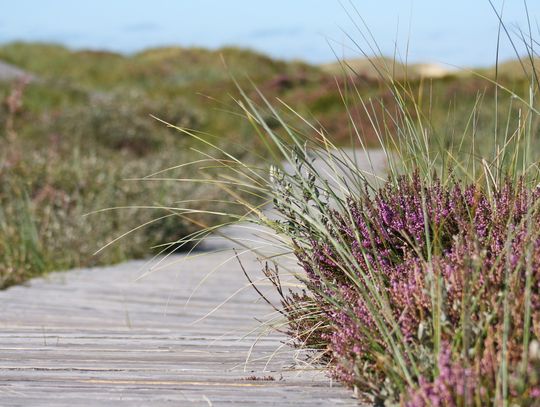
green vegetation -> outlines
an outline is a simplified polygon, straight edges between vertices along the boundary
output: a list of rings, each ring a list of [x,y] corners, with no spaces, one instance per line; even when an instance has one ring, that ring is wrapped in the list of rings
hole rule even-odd
[[[243,110],[235,101],[239,96],[238,88],[253,89],[253,82],[258,86],[247,96],[260,103],[261,95],[291,106],[338,145],[356,142],[355,130],[368,146],[377,145],[380,134],[396,130],[399,124],[385,119],[387,113],[399,107],[384,81],[361,72],[357,75],[295,62],[277,61],[253,52],[231,48],[214,51],[199,49],[166,48],[149,50],[130,56],[94,51],[71,51],[58,45],[14,43],[0,47],[0,59],[30,72],[34,78],[30,83],[0,81],[0,288],[48,271],[98,264],[105,264],[155,253],[166,246],[152,247],[179,239],[217,221],[216,214],[192,213],[199,210],[231,211],[230,205],[218,201],[221,193],[216,187],[170,181],[165,183],[129,180],[139,178],[200,156],[193,150],[205,150],[205,142],[227,147],[227,151],[249,162],[258,153],[264,154],[263,142],[256,136],[248,120],[238,120]],[[471,109],[476,105],[475,127],[492,119],[492,112],[481,107],[494,99],[493,86],[472,76],[450,75],[439,79],[425,80],[416,75],[409,82],[409,90],[431,123],[433,137],[437,137],[468,122]],[[169,178],[206,178],[212,170],[202,164],[177,169]],[[157,217],[165,218],[133,232],[129,239],[122,239],[94,256],[95,251],[122,234]],[[149,115],[154,115],[171,124],[192,130],[202,139],[197,142],[153,119]],[[299,133],[309,133],[309,125],[285,108],[283,114]],[[261,114],[267,125],[280,134],[285,132],[268,107],[262,107]],[[514,73],[508,81],[520,93],[527,93],[527,81]],[[113,210],[85,216],[89,213],[107,208],[139,205],[168,208]],[[362,96],[362,101],[352,95],[356,92]],[[449,126],[449,122],[459,122],[459,126]]]
[[[513,405],[536,406],[540,397],[540,239],[538,229],[540,220],[538,151],[540,115],[536,99],[537,83],[532,78],[528,100],[518,91],[505,90],[502,81],[479,95],[469,114],[457,113],[447,122],[432,119],[439,113],[433,100],[423,106],[425,95],[415,82],[387,81],[390,96],[384,104],[392,108],[369,111],[374,133],[378,135],[389,166],[388,178],[371,179],[373,168],[363,168],[314,126],[309,134],[300,134],[277,107],[265,99],[259,103],[243,93],[242,104],[256,131],[287,165],[283,167],[270,160],[266,168],[243,166],[241,160],[217,161],[219,179],[234,179],[238,186],[250,184],[254,192],[264,196],[282,217],[272,220],[248,203],[246,209],[253,223],[270,228],[276,234],[275,249],[283,254],[271,256],[263,272],[281,296],[281,304],[273,304],[280,317],[268,323],[288,332],[296,346],[313,351],[313,363],[327,367],[333,376],[355,389],[356,394],[378,405],[400,405],[409,407]],[[366,107],[372,106],[353,83],[350,94]],[[272,129],[262,112],[272,109],[277,127]],[[299,288],[287,291],[287,274],[296,277]],[[430,92],[440,96],[444,81],[432,85]],[[350,116],[351,128],[362,128],[356,117]],[[363,134],[357,131],[357,144],[363,146]],[[287,268],[288,264],[299,264],[302,270]],[[325,171],[315,162],[326,162]]]
[[[379,57],[370,68],[383,78],[379,82],[354,70],[363,64],[346,64],[336,82],[342,94],[322,91],[309,112],[315,116],[307,116],[293,104],[243,91],[239,103],[255,132],[275,156],[256,168],[233,156],[225,163],[216,154],[215,165],[221,169],[214,181],[227,180],[264,198],[281,217],[269,217],[248,201],[244,206],[250,222],[271,229],[277,254],[256,253],[268,262],[262,271],[281,297],[281,304],[273,304],[277,315],[267,324],[288,333],[298,347],[312,351],[312,364],[327,367],[332,375],[355,390],[357,395],[377,405],[416,407],[477,406],[537,406],[540,399],[540,171],[537,158],[540,151],[540,115],[538,69],[527,59],[482,72],[487,76],[458,74],[426,81],[394,69]],[[355,146],[363,148],[366,157],[375,138],[388,163],[388,176],[372,178],[374,169],[361,165],[338,147],[348,136]],[[316,119],[335,110],[344,114],[340,129],[348,122],[344,135],[320,126]],[[538,57],[526,42],[531,61]],[[297,279],[292,285],[285,279],[291,274]],[[309,129],[302,128],[301,122],[312,124]],[[344,104],[341,110],[336,107],[339,100]],[[336,67],[324,67],[336,74]]]

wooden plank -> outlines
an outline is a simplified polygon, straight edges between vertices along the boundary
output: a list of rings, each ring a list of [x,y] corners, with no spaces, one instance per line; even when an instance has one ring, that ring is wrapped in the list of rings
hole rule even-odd
[[[284,344],[289,339],[274,332],[260,338],[260,324],[255,318],[265,319],[272,315],[272,309],[260,300],[245,278],[236,262],[226,262],[233,254],[229,252],[212,253],[186,260],[185,256],[173,256],[166,261],[169,265],[137,281],[137,277],[148,270],[144,262],[130,262],[112,267],[78,270],[52,275],[45,279],[36,279],[27,286],[13,287],[0,293],[0,405],[5,406],[48,405],[52,406],[133,405],[157,406],[166,405],[207,406],[211,405],[266,406],[290,406],[358,405],[348,390],[335,385],[320,371],[298,368],[297,362],[306,359]],[[260,263],[245,254],[242,263],[254,278],[260,277]],[[220,263],[225,263],[201,285],[190,302],[186,304],[194,288],[207,273]],[[252,376],[263,378],[270,375],[274,380],[247,380]],[[223,306],[204,319],[195,323],[223,302]]]

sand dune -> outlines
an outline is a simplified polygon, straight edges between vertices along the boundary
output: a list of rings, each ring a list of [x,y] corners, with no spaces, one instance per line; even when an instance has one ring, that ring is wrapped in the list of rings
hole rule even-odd
[[[407,65],[389,58],[377,57],[375,58],[365,58],[346,60],[339,62],[321,65],[321,68],[327,72],[337,74],[343,72],[343,68],[354,71],[357,74],[365,76],[371,79],[376,79],[392,77],[396,79],[401,79],[406,77],[410,79],[425,78],[440,78],[454,73],[454,70],[437,63],[420,63]]]

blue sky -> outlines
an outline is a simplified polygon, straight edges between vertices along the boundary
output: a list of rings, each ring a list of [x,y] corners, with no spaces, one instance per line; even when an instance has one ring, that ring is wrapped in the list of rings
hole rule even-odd
[[[0,17],[0,43],[16,40],[56,42],[74,48],[106,49],[129,53],[148,47],[166,45],[199,46],[215,48],[225,45],[235,45],[253,48],[279,58],[302,59],[317,63],[335,60],[332,48],[340,55],[355,56],[359,52],[348,50],[353,46],[345,33],[366,46],[348,13],[360,24],[355,8],[369,26],[383,53],[392,55],[397,40],[398,49],[405,55],[409,39],[408,56],[411,61],[438,62],[460,66],[487,65],[494,64],[498,21],[487,0],[351,0],[342,0],[342,4],[337,0],[152,0],[99,0],[85,1],[63,0],[3,0]],[[527,21],[522,0],[505,0],[504,19],[512,30],[517,25],[526,28]],[[535,32],[540,37],[535,19],[540,20],[540,0],[528,0],[528,6]],[[509,45],[504,43],[501,52],[503,60],[512,57],[513,53]],[[498,7],[501,0],[493,0]]]

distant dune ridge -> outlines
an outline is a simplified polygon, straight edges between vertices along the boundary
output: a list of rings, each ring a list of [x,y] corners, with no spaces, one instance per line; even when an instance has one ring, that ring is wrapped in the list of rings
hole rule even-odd
[[[536,58],[532,61],[529,56],[526,55],[519,58],[503,61],[488,67],[478,68],[456,68],[438,63],[424,63],[406,64],[388,57],[379,57],[350,59],[346,59],[331,63],[321,65],[320,67],[325,71],[336,75],[349,72],[364,76],[370,79],[387,79],[392,78],[400,80],[406,78],[410,79],[429,78],[440,78],[452,75],[465,76],[475,73],[485,76],[494,77],[496,72],[499,77],[504,77],[513,79],[517,79],[531,76],[533,71],[532,66],[538,72],[540,69],[540,59]]]
[[[381,77],[392,77],[396,79],[402,79],[406,77],[412,79],[421,77],[426,78],[439,78],[455,73],[455,70],[438,63],[428,63],[406,64],[387,57],[375,57],[369,58],[348,59],[332,63],[322,65],[321,68],[327,72],[337,74],[344,71],[343,69],[354,71],[356,74],[364,76],[371,79],[380,79]]]
[[[147,74],[151,68],[156,68],[162,74],[185,74],[183,67],[189,66],[189,75],[184,75],[183,80],[196,79],[204,80],[210,75],[227,76],[221,56],[225,57],[228,69],[239,68],[241,72],[250,70],[244,65],[257,66],[269,73],[284,69],[295,62],[274,59],[261,53],[241,48],[229,47],[213,50],[201,48],[165,47],[150,48],[129,56],[107,51],[84,50],[72,51],[60,45],[44,43],[11,43],[0,45],[0,81],[8,81],[24,77],[32,79],[42,78],[58,68],[65,68],[62,62],[78,57],[81,61],[72,74],[86,73],[85,66],[93,65],[88,69],[96,69],[100,72],[107,65],[106,70],[124,69],[127,61],[145,65],[142,75]],[[474,72],[491,77],[495,76],[495,66],[465,68],[461,69],[435,62],[407,63],[391,57],[376,56],[347,59],[318,65],[314,65],[299,61],[295,61],[306,67],[334,75],[353,72],[372,80],[377,80],[394,78],[398,80],[428,78],[442,78],[448,76],[465,76]],[[515,79],[526,77],[530,77],[533,63],[537,70],[540,68],[540,59],[536,59],[532,62],[527,55],[515,59],[499,62],[497,70],[498,75]],[[200,77],[193,79],[194,72],[198,72]],[[102,61],[96,65],[97,57]],[[125,72],[120,72],[121,80]],[[195,64],[199,69],[192,69]]]
[[[357,74],[366,76],[371,79],[381,79],[381,72],[385,76],[389,75],[395,78],[401,79],[406,76],[412,79],[420,77],[429,78],[439,78],[456,73],[456,70],[451,69],[437,63],[423,63],[406,65],[395,61],[389,58],[372,58],[374,59],[361,58],[320,65],[320,68],[328,73],[338,74],[342,72],[344,68],[351,69]],[[34,79],[33,75],[18,67],[0,60],[0,81],[10,81],[25,78]],[[505,71],[512,69],[513,73],[518,65],[518,61],[511,61],[506,63],[509,67]],[[151,55],[163,50],[150,50],[140,55]]]

